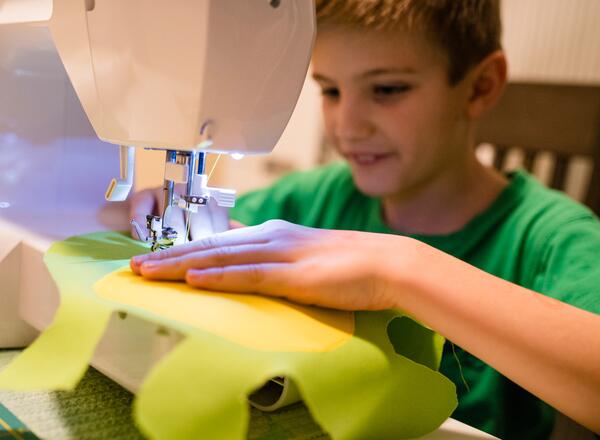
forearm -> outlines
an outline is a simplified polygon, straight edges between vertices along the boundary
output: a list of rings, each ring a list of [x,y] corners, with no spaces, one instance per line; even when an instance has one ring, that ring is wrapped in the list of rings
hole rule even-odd
[[[492,276],[463,262],[422,244],[417,244],[412,263],[399,270],[391,264],[387,269],[387,276],[398,307],[406,311],[484,361],[523,387],[566,414],[595,431],[600,431],[600,317]]]

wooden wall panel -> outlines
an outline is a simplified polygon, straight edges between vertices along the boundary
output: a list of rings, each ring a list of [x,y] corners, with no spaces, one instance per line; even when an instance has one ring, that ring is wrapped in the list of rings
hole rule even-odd
[[[600,84],[600,0],[502,0],[503,23],[505,32],[503,41],[510,63],[510,74],[513,79],[520,81],[532,81],[586,84]]]

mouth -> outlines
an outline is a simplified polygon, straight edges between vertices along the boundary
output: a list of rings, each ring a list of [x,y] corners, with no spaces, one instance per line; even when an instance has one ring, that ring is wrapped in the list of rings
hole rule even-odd
[[[391,153],[345,153],[344,156],[348,161],[359,166],[370,166],[378,164],[392,157],[394,155]]]

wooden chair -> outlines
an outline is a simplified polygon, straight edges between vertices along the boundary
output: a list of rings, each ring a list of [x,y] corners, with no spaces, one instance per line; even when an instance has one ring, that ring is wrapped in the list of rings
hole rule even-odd
[[[550,152],[554,158],[554,167],[548,185],[553,188],[564,190],[567,178],[573,158],[587,159],[592,167],[591,175],[584,184],[584,195],[581,200],[600,216],[600,86],[586,86],[526,83],[509,83],[499,103],[481,122],[476,135],[477,144],[492,144],[495,152],[492,165],[501,170],[505,168],[506,159],[511,149],[516,148],[522,151],[522,166],[531,172],[541,152]]]

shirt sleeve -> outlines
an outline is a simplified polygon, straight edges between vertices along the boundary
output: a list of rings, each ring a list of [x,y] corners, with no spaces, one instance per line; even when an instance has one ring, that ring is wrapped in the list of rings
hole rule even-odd
[[[546,247],[542,255],[542,259],[534,283],[534,290],[569,304],[596,314],[600,314],[600,222],[594,217],[590,216],[574,220],[553,231],[548,238]]]
[[[230,218],[248,226],[256,225],[272,219],[281,219],[293,222],[298,222],[296,195],[301,184],[302,178],[301,173],[293,173],[279,180],[270,187],[263,189],[252,191],[239,197],[234,208],[230,209]]]
[[[268,188],[251,192],[240,197],[236,203],[236,207],[230,210],[231,218],[247,225],[256,225],[271,219],[280,219],[307,226],[316,227],[340,227],[339,216],[344,210],[344,206],[351,198],[354,192],[351,175],[348,166],[343,163],[334,163],[309,171],[294,172],[278,180],[275,184]]]

